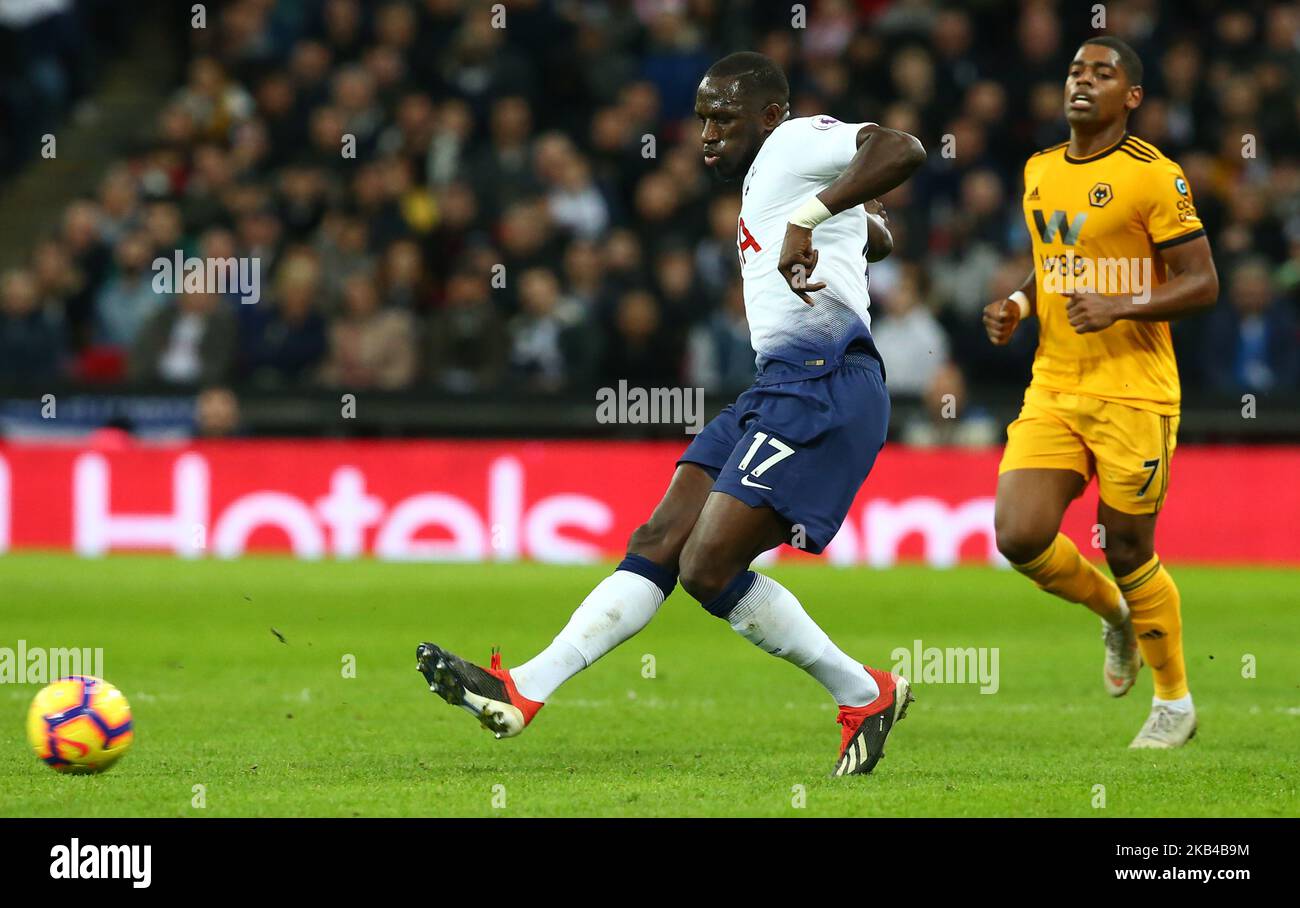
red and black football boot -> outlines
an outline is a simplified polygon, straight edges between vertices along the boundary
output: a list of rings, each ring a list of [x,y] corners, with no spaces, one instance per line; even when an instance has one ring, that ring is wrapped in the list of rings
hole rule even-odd
[[[518,692],[508,670],[501,668],[500,653],[494,650],[488,670],[466,661],[430,643],[422,643],[417,648],[417,667],[428,683],[431,690],[452,705],[461,707],[476,717],[482,725],[498,738],[507,738],[520,734],[544,704],[524,697]]]
[[[858,707],[840,706],[836,722],[842,726],[842,740],[840,754],[832,776],[870,773],[884,755],[885,741],[894,725],[905,717],[908,707],[914,700],[909,681],[902,676],[864,666],[879,687],[879,694],[872,703]]]

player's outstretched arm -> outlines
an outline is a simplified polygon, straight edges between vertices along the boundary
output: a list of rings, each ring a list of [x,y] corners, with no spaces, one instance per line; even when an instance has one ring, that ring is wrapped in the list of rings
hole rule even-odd
[[[1120,319],[1143,321],[1167,321],[1179,318],[1213,306],[1218,297],[1219,283],[1208,240],[1201,235],[1195,239],[1162,249],[1159,254],[1170,275],[1166,283],[1142,293],[1127,295],[1108,295],[1076,292],[1068,295],[1066,316],[1077,334],[1101,331]]]
[[[994,345],[1005,345],[1009,342],[1016,328],[1022,319],[1034,313],[1036,302],[1036,276],[1032,271],[1019,289],[1006,298],[989,303],[983,310],[983,323],[990,340]]]

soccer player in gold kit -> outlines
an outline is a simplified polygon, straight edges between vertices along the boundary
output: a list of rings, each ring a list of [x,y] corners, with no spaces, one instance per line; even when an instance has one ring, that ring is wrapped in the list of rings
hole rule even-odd
[[[1031,379],[1019,417],[1010,425],[998,480],[995,521],[998,548],[1014,567],[1046,591],[1086,607],[1103,618],[1104,684],[1109,695],[1120,697],[1132,687],[1143,662],[1152,668],[1155,696],[1149,717],[1130,747],[1168,748],[1182,745],[1196,733],[1196,718],[1184,671],[1179,590],[1154,551],[1155,525],[1166,495],[1179,418],[1180,386],[1168,322],[1214,305],[1219,279],[1182,169],[1153,146],[1127,133],[1127,119],[1143,100],[1142,63],[1127,43],[1108,36],[1085,40],[1070,65],[1063,98],[1071,139],[1032,155],[1025,165],[1024,215],[1033,243],[1034,271],[1019,291],[984,308],[983,322],[993,344],[1007,344],[1022,317],[1037,316],[1040,335]],[[1098,481],[1101,542],[1113,581],[1080,554],[1075,544],[1059,530],[1064,511],[1095,475]]]

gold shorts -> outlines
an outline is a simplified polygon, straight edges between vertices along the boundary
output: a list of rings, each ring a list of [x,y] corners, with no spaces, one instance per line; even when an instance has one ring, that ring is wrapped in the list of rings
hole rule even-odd
[[[1170,460],[1175,448],[1179,418],[1092,397],[1031,387],[1026,392],[1023,406],[1017,419],[1007,429],[1008,438],[998,474],[1015,469],[1069,469],[1081,474],[1087,482],[1096,474],[1101,499],[1112,508],[1125,513],[1138,515],[1159,513],[1168,489]]]

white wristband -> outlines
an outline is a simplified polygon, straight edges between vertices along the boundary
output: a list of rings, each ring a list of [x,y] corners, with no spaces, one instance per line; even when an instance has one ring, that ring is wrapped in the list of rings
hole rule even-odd
[[[815,194],[802,204],[789,219],[789,223],[811,229],[832,216],[831,212]]]
[[[1029,315],[1030,305],[1028,297],[1023,291],[1017,290],[1010,295],[1008,299],[1016,303],[1019,309],[1022,320]]]

